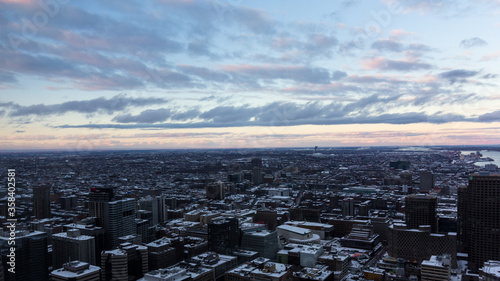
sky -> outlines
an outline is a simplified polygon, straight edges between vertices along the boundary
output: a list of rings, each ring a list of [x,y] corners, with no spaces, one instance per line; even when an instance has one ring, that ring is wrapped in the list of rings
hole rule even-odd
[[[459,1],[455,0],[304,1],[216,0],[129,0],[84,1],[68,0],[0,0],[0,150],[42,150],[87,151],[113,149],[167,149],[222,148],[386,146],[455,145],[498,145],[500,141],[500,0]]]

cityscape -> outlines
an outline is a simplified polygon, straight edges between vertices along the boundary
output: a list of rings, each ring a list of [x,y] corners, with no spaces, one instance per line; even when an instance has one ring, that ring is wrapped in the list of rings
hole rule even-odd
[[[352,280],[500,280],[500,175],[496,160],[488,156],[500,155],[499,147],[390,147],[274,149],[137,151],[6,153],[1,155],[1,168],[15,179],[15,188],[4,187],[0,207],[0,215],[4,228],[1,236],[3,280]]]
[[[314,1],[214,0],[0,0],[0,224],[0,281],[340,281],[363,280],[388,281],[483,281],[500,280],[500,0],[318,0]]]

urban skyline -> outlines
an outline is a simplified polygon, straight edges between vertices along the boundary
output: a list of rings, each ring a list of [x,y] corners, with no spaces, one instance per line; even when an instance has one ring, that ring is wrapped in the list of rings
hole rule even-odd
[[[500,96],[498,91],[500,7],[499,1],[405,1],[387,0],[364,2],[352,0],[332,3],[323,1],[312,4],[299,1],[276,2],[232,0],[197,1],[165,0],[138,1],[0,0],[0,125],[4,133],[0,137],[0,150],[54,150],[81,151],[127,149],[307,147],[318,145],[324,147],[368,146],[500,145]]]

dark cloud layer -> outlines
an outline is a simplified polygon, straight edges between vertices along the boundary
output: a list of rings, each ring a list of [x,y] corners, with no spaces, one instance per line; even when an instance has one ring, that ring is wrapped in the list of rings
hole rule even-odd
[[[108,99],[103,97],[90,100],[80,101],[70,101],[59,104],[48,105],[40,104],[27,106],[23,106],[12,103],[6,103],[0,104],[0,106],[9,109],[9,116],[15,117],[32,115],[43,116],[59,114],[63,114],[69,112],[78,112],[87,114],[101,112],[109,114],[126,109],[128,107],[137,107],[161,104],[167,103],[167,100],[159,98],[133,98],[122,95],[117,95]]]
[[[446,79],[452,84],[456,82],[463,82],[467,81],[464,79],[472,77],[478,74],[480,72],[476,71],[459,69],[455,69],[457,70],[454,70],[443,72],[439,74],[440,77]]]

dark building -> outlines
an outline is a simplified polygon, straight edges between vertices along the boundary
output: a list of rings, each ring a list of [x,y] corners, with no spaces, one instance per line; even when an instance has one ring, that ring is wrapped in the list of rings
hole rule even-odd
[[[214,220],[208,224],[208,233],[209,249],[216,252],[220,254],[224,254],[228,255],[238,248],[239,242],[239,224],[237,218],[226,218]]]
[[[50,206],[50,186],[45,185],[43,186],[33,188],[33,209],[34,215],[37,219],[50,218],[51,211]]]
[[[352,198],[344,198],[341,203],[342,211],[342,215],[344,218],[349,216],[352,217],[355,215],[354,210],[354,199]]]
[[[118,237],[129,235],[136,234],[135,213],[135,199],[131,198],[120,200],[114,200],[113,189],[105,188],[92,188],[89,195],[89,212],[91,217],[97,217],[97,225],[104,228],[105,232],[105,249],[111,249],[119,245]]]
[[[254,222],[258,223],[262,223],[267,225],[267,229],[274,231],[278,225],[278,216],[277,211],[269,210],[258,210],[254,219]]]
[[[390,167],[395,169],[399,169],[408,170],[410,167],[410,162],[408,161],[391,161],[390,163]]]
[[[428,191],[434,189],[436,177],[432,172],[426,171],[421,171],[420,174],[420,190],[423,191]]]
[[[456,245],[457,239],[456,233],[451,232],[447,234],[439,234],[431,233],[429,226],[422,226],[418,229],[407,229],[406,224],[399,224],[395,223],[388,228],[388,247],[387,251],[389,255],[394,258],[401,258],[408,262],[418,264],[425,260],[427,260],[433,255],[449,254],[451,256],[452,266],[454,269],[457,264],[456,259],[457,249]]]
[[[476,271],[483,266],[483,263],[489,260],[500,260],[500,175],[478,174],[472,174],[469,179],[469,185],[463,188],[459,188],[458,197],[458,208],[459,238],[461,250],[468,253],[468,265],[471,270]]]
[[[262,159],[260,158],[253,158],[251,161],[252,167],[257,167],[262,168]]]
[[[368,224],[362,225],[364,224],[354,224],[350,234],[346,236],[341,239],[341,245],[344,247],[364,249],[369,250],[373,250],[380,240],[379,235],[374,233],[372,225]]]
[[[173,247],[171,247],[171,239],[165,237],[145,245],[148,247],[148,252],[149,270],[154,270],[162,268],[166,268],[173,265],[179,261],[176,258],[176,249]]]
[[[11,267],[7,262],[9,261],[10,249],[12,246],[8,244],[9,237],[0,237],[0,242],[2,246],[1,251],[4,273],[4,281],[17,281],[38,280],[43,281],[48,280],[49,273],[48,268],[50,263],[47,250],[47,234],[43,232],[37,231],[32,232],[26,231],[17,231],[15,241],[15,274],[11,273],[7,270]]]
[[[70,210],[75,207],[77,207],[77,196],[76,196],[72,195],[74,196],[61,197],[60,200],[61,208],[64,210]]]
[[[422,225],[429,225],[433,233],[437,232],[437,219],[436,214],[437,198],[434,196],[420,194],[418,195],[410,195],[405,198],[405,215],[406,224],[409,229],[418,229]]]

